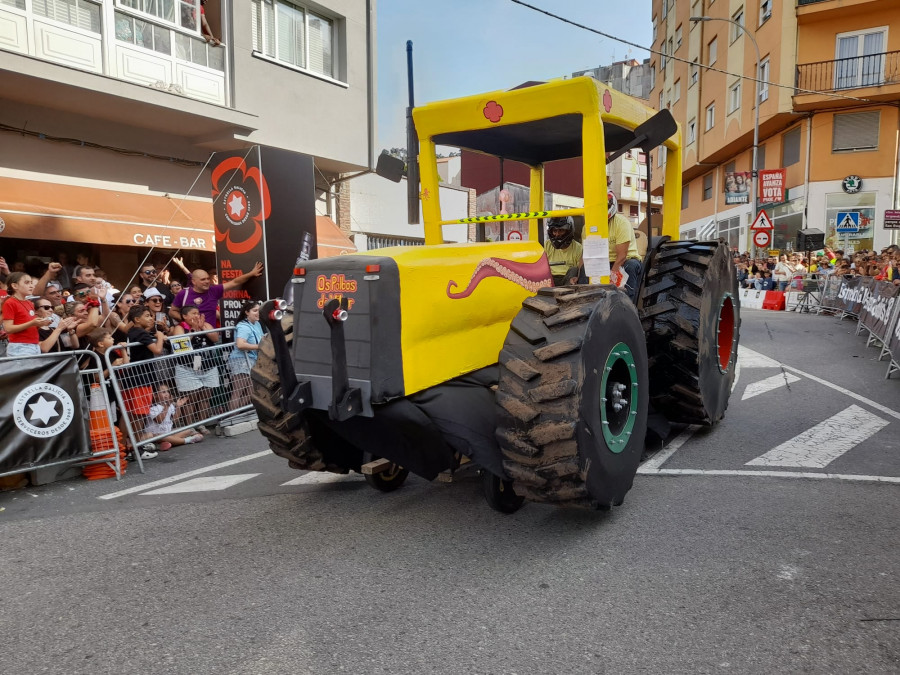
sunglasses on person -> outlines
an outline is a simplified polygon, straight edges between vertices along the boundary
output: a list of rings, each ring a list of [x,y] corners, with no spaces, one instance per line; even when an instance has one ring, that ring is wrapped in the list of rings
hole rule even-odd
[[[142,274],[147,275],[155,275],[157,271],[153,270],[144,270],[143,269]]]
[[[52,310],[54,306],[50,305],[40,305],[39,304],[38,309],[45,310]]]
[[[77,297],[84,297],[88,295],[89,293],[89,291],[80,291],[76,292],[76,294]]]
[[[162,302],[162,298],[156,297],[152,297],[145,300],[148,302]]]
[[[130,299],[124,299],[120,301],[123,304],[127,304],[129,305],[134,304],[135,301],[133,299],[129,298]]]

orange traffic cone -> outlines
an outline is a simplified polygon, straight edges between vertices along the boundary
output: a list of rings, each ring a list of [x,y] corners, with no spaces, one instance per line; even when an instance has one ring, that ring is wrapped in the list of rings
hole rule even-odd
[[[123,436],[121,430],[112,425],[109,412],[106,407],[100,384],[91,384],[91,392],[89,402],[89,422],[91,447],[96,459],[105,459],[109,462],[115,462],[114,452],[115,444],[113,433],[120,449],[120,459],[123,474],[127,464],[123,447]],[[115,477],[115,470],[105,463],[99,463],[83,467],[83,474],[87,479],[92,480]],[[103,451],[109,451],[104,457]]]

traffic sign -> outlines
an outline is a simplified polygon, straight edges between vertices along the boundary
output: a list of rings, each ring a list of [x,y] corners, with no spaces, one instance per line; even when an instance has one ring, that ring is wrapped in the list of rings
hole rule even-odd
[[[770,242],[770,235],[769,230],[758,230],[753,233],[753,240],[755,245],[759,248],[764,248],[768,246]]]
[[[770,230],[775,228],[772,222],[765,210],[760,210],[756,218],[750,228],[751,231],[762,230]]]
[[[837,222],[836,233],[854,233],[859,231],[860,227],[860,213],[856,211],[851,211],[849,212],[838,212],[836,222]]]

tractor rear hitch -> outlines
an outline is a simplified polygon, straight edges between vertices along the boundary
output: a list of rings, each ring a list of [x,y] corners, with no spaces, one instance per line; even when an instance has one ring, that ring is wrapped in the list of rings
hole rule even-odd
[[[331,330],[332,372],[332,400],[328,411],[330,420],[342,422],[362,413],[362,396],[360,388],[351,388],[349,384],[345,339],[344,334],[344,323],[348,317],[348,298],[339,299],[335,298],[328,302],[323,309],[323,315]]]
[[[312,390],[310,381],[298,382],[294,370],[291,354],[287,344],[281,322],[286,303],[280,299],[268,301],[261,307],[260,320],[270,333],[275,354],[275,358],[283,392],[290,392],[290,395],[282,396],[281,407],[286,412],[301,412],[312,404]]]

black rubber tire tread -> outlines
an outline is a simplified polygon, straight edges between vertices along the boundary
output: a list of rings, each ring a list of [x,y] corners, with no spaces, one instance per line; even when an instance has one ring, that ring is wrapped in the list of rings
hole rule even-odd
[[[581,346],[591,343],[606,325],[604,311],[613,308],[616,320],[626,317],[641,374],[641,387],[646,390],[647,366],[643,333],[635,308],[622,291],[594,286],[571,286],[566,288],[547,288],[539,290],[540,302],[525,301],[511,328],[499,358],[500,374],[497,393],[498,415],[497,439],[503,456],[503,467],[517,494],[527,500],[567,506],[596,507],[620,503],[631,484],[642,452],[647,409],[647,393],[641,393],[642,411],[633,432],[633,440],[621,457],[627,467],[610,470],[609,462],[619,462],[618,458],[610,458],[606,444],[584,430],[588,424],[584,409],[591,396],[585,390],[596,384],[596,358],[606,359],[607,353],[593,355]],[[559,311],[550,311],[550,304],[558,306]]]
[[[256,362],[251,371],[251,400],[259,418],[258,429],[268,441],[271,450],[277,455],[288,459],[291,467],[299,470],[326,471],[338,473],[347,473],[348,469],[329,460],[328,456],[314,445],[307,423],[302,413],[288,413],[281,409],[282,392],[271,335],[267,333],[261,340]],[[292,343],[292,313],[286,312],[282,323],[289,348]]]
[[[489,472],[485,471],[482,478],[482,488],[487,502],[491,508],[501,513],[508,514],[516,513],[524,504],[524,498],[517,493],[511,482],[494,475]]]
[[[669,421],[712,426],[724,416],[734,379],[740,323],[738,285],[728,247],[718,242],[673,241],[662,244],[648,273],[642,297],[640,314],[646,335],[650,367],[651,402],[655,410],[663,414]],[[735,316],[734,341],[729,369],[723,374],[718,364],[717,335],[719,310],[725,293],[731,293]]]

